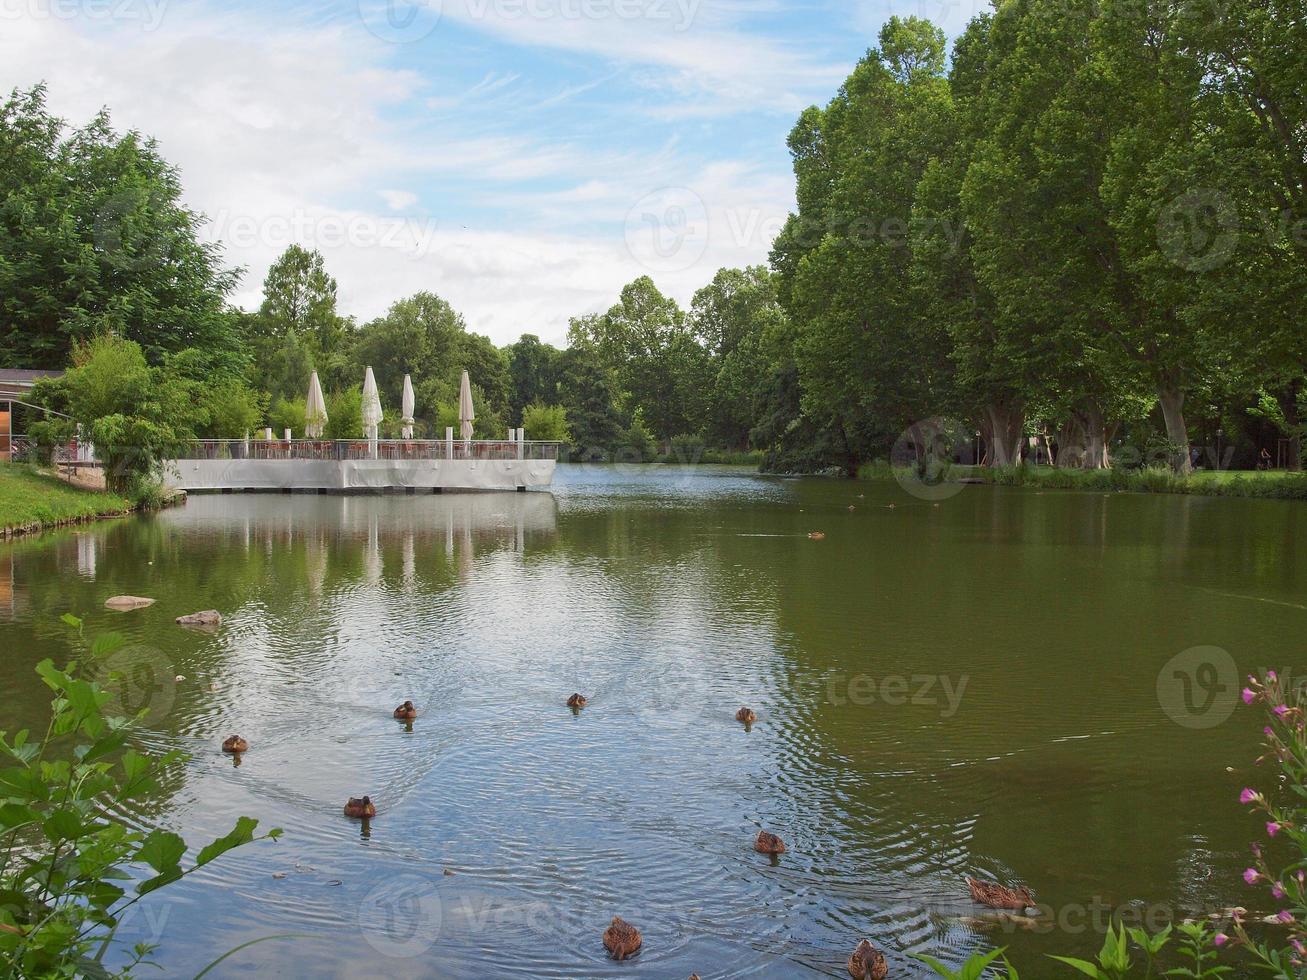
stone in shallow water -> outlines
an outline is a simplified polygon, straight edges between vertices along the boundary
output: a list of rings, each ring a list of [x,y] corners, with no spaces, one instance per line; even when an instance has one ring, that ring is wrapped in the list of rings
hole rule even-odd
[[[215,610],[204,610],[175,618],[175,622],[181,625],[214,626],[221,624],[221,614]]]
[[[120,595],[109,598],[105,603],[105,607],[112,610],[125,611],[149,606],[155,603],[155,599],[128,595]]]

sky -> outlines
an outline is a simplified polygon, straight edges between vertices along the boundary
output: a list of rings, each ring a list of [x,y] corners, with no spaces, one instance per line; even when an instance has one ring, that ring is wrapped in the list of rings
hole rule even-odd
[[[364,323],[404,296],[430,289],[451,302],[473,329],[504,345],[526,332],[561,345],[570,318],[607,309],[625,284],[644,274],[684,305],[722,267],[761,263],[793,204],[793,179],[785,138],[802,108],[827,102],[891,14],[926,16],[954,37],[984,0],[326,0],[319,2],[220,0],[0,0],[0,90],[48,83],[50,110],[76,125],[107,106],[116,128],[147,133],[181,172],[186,204],[208,217],[203,236],[222,245],[225,264],[246,270],[233,302],[257,308],[267,267],[290,243],[320,250],[339,286],[339,311]]]

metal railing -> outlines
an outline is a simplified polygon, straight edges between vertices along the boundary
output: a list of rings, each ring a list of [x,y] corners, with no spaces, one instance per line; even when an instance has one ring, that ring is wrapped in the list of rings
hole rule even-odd
[[[362,460],[373,458],[370,443],[366,440],[208,440],[192,440],[178,455],[178,459],[193,460],[245,459],[252,460],[312,460],[325,461]],[[429,440],[377,440],[376,458],[384,460],[474,460],[556,459],[560,444],[555,442],[521,442],[490,440],[461,441]]]

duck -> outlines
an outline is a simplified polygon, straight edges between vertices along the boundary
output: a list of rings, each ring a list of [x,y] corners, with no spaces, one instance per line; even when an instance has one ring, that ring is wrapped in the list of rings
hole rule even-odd
[[[615,915],[603,935],[603,943],[612,958],[616,960],[623,960],[633,955],[642,946],[642,936],[638,929]]]
[[[343,809],[346,817],[367,819],[376,816],[376,809],[369,796],[365,795],[361,798],[349,798]]]
[[[777,855],[786,852],[786,846],[780,837],[764,830],[760,830],[755,838],[754,847],[755,851],[766,854]]]
[[[809,539],[816,540],[823,540],[827,535],[821,531],[810,531],[807,536]]]
[[[393,716],[395,719],[406,720],[413,720],[417,715],[417,711],[411,700],[407,700],[402,704],[394,709]]]
[[[756,713],[751,708],[745,707],[741,707],[735,715],[735,719],[740,722],[747,724],[751,724],[757,721]]]
[[[856,509],[855,505],[851,504],[847,507],[847,511],[852,512],[856,510]]]
[[[227,753],[236,754],[245,752],[248,748],[248,741],[239,735],[232,735],[222,742],[222,751]]]
[[[574,709],[584,708],[588,704],[588,699],[579,693],[574,693],[567,699],[567,706]]]
[[[882,952],[877,949],[867,940],[863,939],[848,959],[847,968],[850,976],[858,980],[884,980],[888,972],[888,964]]]
[[[969,876],[966,880],[971,896],[978,903],[997,909],[1020,910],[1035,906],[1035,899],[1027,887],[1023,886],[1017,890],[994,883],[982,882]]]

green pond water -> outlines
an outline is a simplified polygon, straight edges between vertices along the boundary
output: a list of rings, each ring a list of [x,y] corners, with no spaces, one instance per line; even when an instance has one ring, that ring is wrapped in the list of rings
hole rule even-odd
[[[1049,492],[973,486],[937,503],[888,484],[770,479],[732,468],[560,467],[553,493],[365,497],[265,495],[194,496],[184,508],[0,545],[0,728],[42,725],[49,697],[31,668],[77,650],[60,613],[85,615],[88,633],[120,630],[130,645],[115,657],[122,702],[151,710],[139,742],[192,755],[157,800],[122,817],[205,843],[244,813],[287,832],[281,841],[242,849],[141,903],[119,938],[157,943],[166,975],[190,976],[223,952],[262,935],[295,933],[234,955],[209,976],[660,977],[845,976],[845,957],[864,936],[888,952],[892,976],[925,976],[912,951],[957,962],[973,951],[1006,945],[1025,976],[1066,976],[1042,954],[1096,951],[1104,907],[1162,919],[1238,905],[1270,911],[1270,899],[1238,878],[1260,825],[1235,802],[1240,786],[1271,776],[1252,767],[1262,721],[1235,699],[1241,674],[1270,665],[1307,680],[1307,511],[1294,502]],[[966,874],[1029,885],[1051,920],[1036,930],[993,927],[966,895]],[[645,948],[628,963],[606,961],[600,935],[614,914],[642,928]],[[368,793],[380,812],[366,827],[341,815],[345,798]],[[185,630],[173,617],[213,607],[225,617],[217,631]],[[752,851],[760,827],[781,834],[790,850],[776,860]],[[154,607],[116,614],[102,604],[122,592],[156,598]],[[234,732],[252,745],[238,766],[218,746]],[[390,717],[406,697],[422,711],[410,728]],[[732,715],[747,703],[760,717],[748,731]],[[578,715],[563,704],[574,690],[591,698]]]

